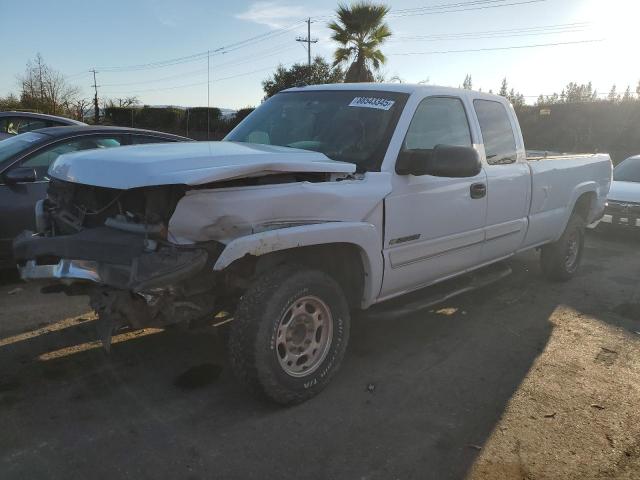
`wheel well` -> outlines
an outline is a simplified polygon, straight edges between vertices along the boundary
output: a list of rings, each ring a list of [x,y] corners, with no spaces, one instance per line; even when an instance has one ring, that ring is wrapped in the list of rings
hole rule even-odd
[[[235,272],[236,280],[239,274],[244,280],[243,284],[247,285],[254,278],[278,265],[286,263],[300,264],[312,269],[323,271],[332,277],[341,287],[351,308],[359,308],[364,290],[365,272],[360,248],[356,245],[345,243],[328,244],[299,247],[274,252],[261,256],[246,256],[232,263],[226,270],[230,272]]]
[[[594,203],[596,199],[596,195],[595,192],[586,192],[581,195],[577,200],[574,206],[572,214],[579,214],[585,221],[589,221],[589,214],[592,209]]]

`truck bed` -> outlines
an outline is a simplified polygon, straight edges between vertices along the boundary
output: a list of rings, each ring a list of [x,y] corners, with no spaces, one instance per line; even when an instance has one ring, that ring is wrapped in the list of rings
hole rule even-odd
[[[573,205],[582,192],[595,185],[597,194],[590,194],[592,218],[585,219],[589,224],[602,214],[610,184],[612,164],[608,154],[565,154],[545,157],[537,157],[527,158],[531,174],[531,201],[528,231],[524,243],[524,248],[555,240],[562,232],[571,212],[568,206]],[[575,179],[588,179],[579,184]]]

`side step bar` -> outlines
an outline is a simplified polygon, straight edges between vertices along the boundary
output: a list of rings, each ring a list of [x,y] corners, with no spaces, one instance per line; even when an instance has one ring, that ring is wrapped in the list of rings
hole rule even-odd
[[[487,286],[508,276],[512,273],[511,267],[505,263],[499,263],[423,289],[417,291],[372,307],[363,314],[367,318],[390,318],[403,316],[424,310],[459,295]]]

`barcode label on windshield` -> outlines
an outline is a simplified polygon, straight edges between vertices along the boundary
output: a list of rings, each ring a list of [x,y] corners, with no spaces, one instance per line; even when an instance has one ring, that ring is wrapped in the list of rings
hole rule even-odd
[[[375,109],[388,110],[394,105],[395,101],[382,98],[370,97],[355,97],[348,106],[355,107],[373,108]]]

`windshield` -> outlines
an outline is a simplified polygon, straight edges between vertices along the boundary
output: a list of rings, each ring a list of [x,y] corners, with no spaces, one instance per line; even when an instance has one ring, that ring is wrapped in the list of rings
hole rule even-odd
[[[225,141],[233,141],[283,146],[320,152],[332,159],[355,163],[359,171],[378,170],[397,120],[408,95],[400,93],[377,91],[300,91],[280,93],[268,100],[225,137]]]
[[[46,137],[45,135],[33,132],[23,133],[0,141],[0,164],[21,151],[26,150],[33,145]]]
[[[634,182],[640,182],[640,157],[632,157],[627,159],[614,168],[613,179],[617,181]]]

